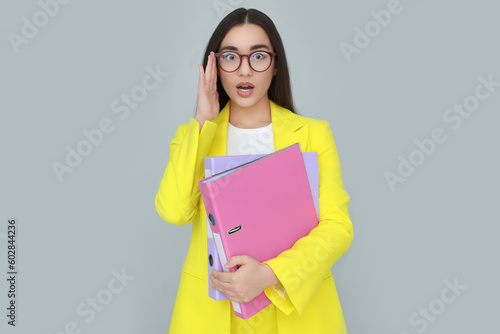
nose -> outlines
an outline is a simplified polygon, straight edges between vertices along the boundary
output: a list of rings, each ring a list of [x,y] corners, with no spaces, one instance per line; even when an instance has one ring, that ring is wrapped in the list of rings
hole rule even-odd
[[[248,55],[244,55],[241,59],[241,64],[238,70],[238,74],[243,76],[247,76],[252,74],[253,72],[252,68],[251,68],[249,63],[249,59]]]

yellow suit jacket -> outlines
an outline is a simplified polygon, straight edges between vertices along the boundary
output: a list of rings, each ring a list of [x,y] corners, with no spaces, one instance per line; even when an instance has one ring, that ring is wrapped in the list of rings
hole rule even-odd
[[[319,167],[319,224],[305,237],[297,241],[292,248],[265,262],[271,267],[282,285],[267,288],[264,292],[273,303],[260,312],[265,319],[266,309],[276,308],[272,314],[276,318],[278,333],[311,333],[320,334],[347,333],[344,320],[331,269],[333,263],[348,250],[353,238],[353,228],[348,212],[349,196],[343,187],[340,164],[332,132],[327,121],[297,115],[270,101],[275,151],[299,142],[303,152],[318,151]],[[204,177],[204,157],[226,155],[229,102],[214,120],[204,122],[201,132],[199,123],[192,117],[189,122],[179,126],[170,144],[168,163],[155,199],[155,206],[160,216],[170,224],[181,225],[193,222],[190,246],[182,271],[170,327],[170,334],[229,333],[231,305],[229,300],[215,301],[208,297],[207,238],[206,212],[197,182]]]

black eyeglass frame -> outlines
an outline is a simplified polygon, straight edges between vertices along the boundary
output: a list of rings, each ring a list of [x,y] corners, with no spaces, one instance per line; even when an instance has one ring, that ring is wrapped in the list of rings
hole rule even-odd
[[[231,73],[237,71],[241,66],[243,57],[246,56],[247,58],[248,63],[251,69],[256,72],[264,72],[268,70],[271,66],[273,62],[273,58],[278,55],[275,53],[267,51],[263,51],[257,50],[249,54],[241,54],[235,51],[227,50],[215,54],[216,60],[217,58],[219,68],[224,71],[228,73]],[[239,56],[240,63],[236,69],[232,71],[228,71],[222,68],[219,58],[220,54],[221,55],[225,53],[233,53]],[[265,53],[269,55],[271,59],[269,66],[264,70],[260,71],[254,69],[251,64],[250,60],[250,56],[251,56],[256,53]]]

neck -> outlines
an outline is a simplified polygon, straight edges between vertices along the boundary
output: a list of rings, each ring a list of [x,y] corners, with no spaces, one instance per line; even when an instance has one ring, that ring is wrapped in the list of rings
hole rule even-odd
[[[242,128],[256,128],[265,126],[271,123],[271,117],[270,102],[269,98],[266,96],[250,107],[245,107],[238,105],[234,103],[230,103],[229,110],[229,123],[237,127]]]

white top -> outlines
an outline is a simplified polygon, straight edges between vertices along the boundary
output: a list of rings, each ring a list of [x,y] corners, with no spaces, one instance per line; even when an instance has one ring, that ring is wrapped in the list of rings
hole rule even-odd
[[[274,146],[274,139],[272,127],[272,123],[271,123],[264,127],[249,129],[239,128],[234,126],[230,123],[228,123],[227,146],[227,151],[226,155],[242,155],[265,154],[271,153],[275,151]]]

